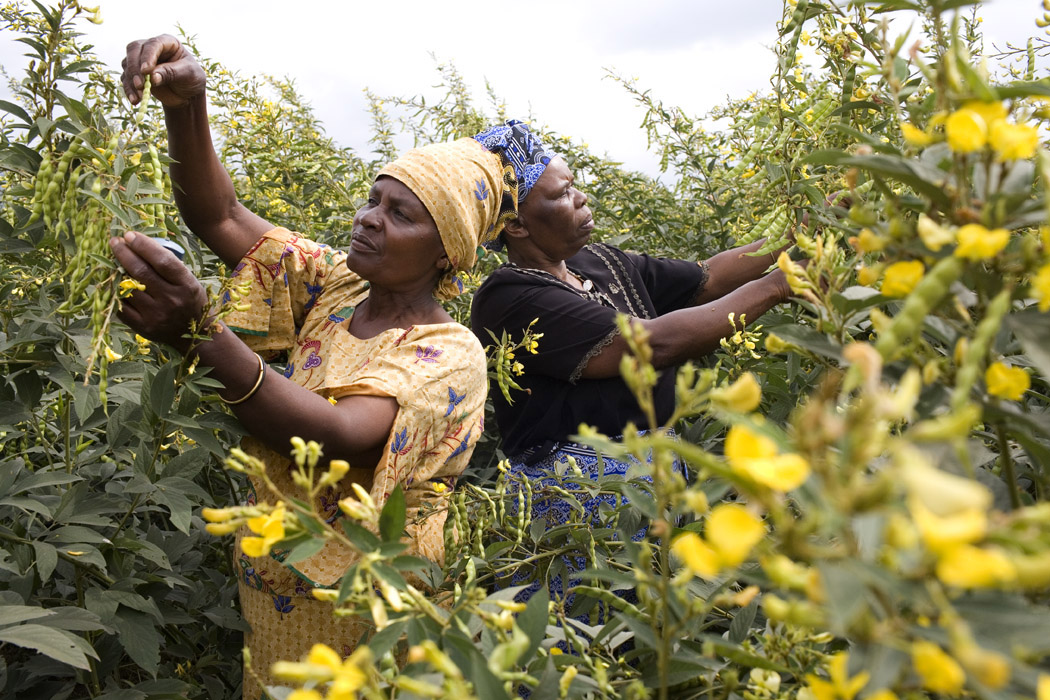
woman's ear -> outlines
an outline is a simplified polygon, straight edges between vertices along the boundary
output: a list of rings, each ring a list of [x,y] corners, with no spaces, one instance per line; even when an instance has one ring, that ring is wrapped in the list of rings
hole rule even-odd
[[[518,218],[510,219],[505,223],[503,231],[504,235],[514,238],[524,238],[528,236],[528,229],[519,212]]]
[[[449,259],[447,253],[442,253],[442,255],[438,257],[435,263],[435,267],[440,271],[440,274],[443,274],[447,272],[451,269],[451,264]]]

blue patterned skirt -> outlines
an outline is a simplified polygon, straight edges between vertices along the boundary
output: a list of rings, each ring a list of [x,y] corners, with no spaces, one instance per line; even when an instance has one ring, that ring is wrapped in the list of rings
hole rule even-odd
[[[571,593],[566,597],[565,591],[579,584],[583,580],[576,574],[589,567],[585,541],[592,535],[582,538],[570,531],[577,528],[587,528],[594,532],[601,528],[613,528],[618,517],[609,513],[630,502],[622,492],[610,493],[608,489],[599,490],[600,482],[626,481],[630,468],[641,466],[635,459],[621,460],[598,454],[591,447],[574,443],[559,443],[553,451],[537,461],[528,464],[528,452],[523,460],[510,460],[510,475],[518,477],[511,480],[509,490],[514,491],[524,479],[529,481],[533,494],[530,514],[532,523],[542,522],[545,533],[563,527],[556,544],[567,547],[573,539],[579,542],[579,554],[562,554],[559,561],[552,561],[545,575],[536,580],[537,572],[524,566],[515,571],[509,582],[503,580],[501,587],[529,584],[514,597],[519,603],[528,600],[545,582],[553,601],[561,601],[566,611],[572,610],[574,597]],[[619,533],[632,532],[631,540],[638,541],[645,537],[648,527],[639,519],[637,528],[620,522]],[[616,592],[630,602],[637,602],[633,588]],[[676,460],[673,469],[686,477],[685,465]],[[638,474],[638,479],[651,485],[652,477],[648,474]],[[618,540],[620,535],[606,532],[608,538]],[[589,616],[585,614],[578,617],[583,622]]]

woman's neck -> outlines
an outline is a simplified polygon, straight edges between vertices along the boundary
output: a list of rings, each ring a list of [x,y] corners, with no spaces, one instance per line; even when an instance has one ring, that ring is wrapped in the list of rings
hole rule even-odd
[[[564,260],[551,260],[543,256],[529,255],[523,252],[508,249],[508,261],[519,267],[541,270],[568,284],[573,284],[575,278],[570,272]]]
[[[451,322],[453,320],[431,293],[422,294],[418,293],[408,294],[388,291],[373,286],[369,291],[368,297],[358,305],[351,320],[349,329],[356,336],[362,338],[370,338],[392,328],[408,328],[412,326]]]

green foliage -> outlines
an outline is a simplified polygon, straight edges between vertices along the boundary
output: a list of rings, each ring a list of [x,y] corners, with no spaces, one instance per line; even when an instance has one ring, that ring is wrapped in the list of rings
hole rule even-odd
[[[768,92],[730,101],[706,115],[691,115],[618,78],[644,111],[643,125],[666,173],[660,182],[592,154],[583,142],[534,125],[575,170],[605,241],[654,254],[696,259],[742,241],[796,237],[799,261],[779,260],[800,302],[749,322],[702,368],[687,366],[678,375],[678,408],[669,425],[628,426],[622,441],[581,430],[603,454],[640,461],[627,479],[587,478],[569,461],[539,485],[506,474],[495,435],[488,432],[475,452],[472,485],[461,484],[450,499],[444,568],[403,554],[404,501],[393,495],[380,513],[367,502],[347,498],[339,531],[294,501],[281,512],[293,560],[335,537],[363,555],[336,589],[318,595],[375,625],[366,645],[336,668],[288,666],[286,682],[301,688],[341,678],[364,697],[509,697],[526,685],[534,696],[788,699],[952,695],[995,698],[1034,697],[1050,676],[1049,354],[1050,260],[1050,159],[1021,126],[1045,123],[1050,86],[1036,68],[1046,40],[1002,51],[989,70],[970,59],[984,49],[969,2],[797,3],[784,5]],[[0,23],[25,44],[34,62],[16,85],[17,103],[0,103],[0,256],[0,601],[0,690],[16,697],[233,697],[238,691],[241,631],[227,542],[203,534],[201,506],[212,519],[257,517],[239,508],[239,475],[218,469],[240,430],[209,394],[213,382],[163,349],[141,342],[110,320],[120,283],[100,242],[129,228],[174,237],[191,250],[187,261],[218,299],[226,291],[216,259],[187,236],[174,208],[158,108],[128,108],[110,72],[97,64],[76,28],[92,11],[64,0],[53,6],[4,4]],[[397,154],[394,133],[409,133],[418,144],[466,136],[505,116],[498,96],[480,109],[453,65],[439,65],[442,99],[370,97],[373,159],[334,145],[290,79],[243,78],[204,58],[218,147],[246,206],[273,222],[345,246],[351,219],[379,166]],[[570,605],[539,592],[526,604],[514,603],[515,584],[569,577],[565,555],[585,565]],[[632,347],[624,377],[645,407],[653,378],[645,335],[624,325]],[[531,338],[494,338],[490,370],[513,397],[514,352],[527,352]],[[570,503],[569,522],[549,529],[530,515],[533,503],[552,497]],[[465,322],[472,289],[504,258],[490,251],[449,311]],[[295,449],[305,482],[339,477],[313,474],[319,448],[302,444]],[[600,494],[612,502],[591,519],[580,504]],[[899,35],[883,19],[918,20]],[[234,454],[234,472],[257,469]],[[688,464],[688,482],[672,466]]]

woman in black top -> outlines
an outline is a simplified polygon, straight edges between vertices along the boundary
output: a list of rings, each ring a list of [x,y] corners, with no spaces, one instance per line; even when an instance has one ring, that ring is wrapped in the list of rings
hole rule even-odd
[[[605,244],[587,245],[595,225],[584,194],[574,186],[574,177],[565,161],[549,152],[521,122],[511,121],[474,137],[503,158],[505,176],[518,196],[505,195],[502,218],[508,218],[500,238],[507,247],[509,262],[493,273],[474,295],[471,318],[472,327],[483,343],[491,342],[488,331],[520,339],[533,321],[532,331],[543,334],[536,354],[520,353],[523,375],[516,379],[525,391],[514,392],[511,404],[497,391],[491,392],[503,445],[514,472],[541,486],[557,464],[572,456],[577,466],[593,477],[626,473],[630,465],[604,456],[600,461],[591,449],[569,441],[583,422],[608,435],[621,435],[628,421],[643,429],[652,427],[620,375],[620,360],[628,346],[617,330],[616,317],[621,312],[636,318],[649,333],[654,365],[660,372],[655,395],[656,421],[663,423],[673,414],[676,367],[719,348],[719,341],[740,329],[729,321],[730,313],[754,319],[791,295],[786,279],[780,269],[766,274],[772,257],[747,255],[759,249],[764,241],[720,253],[702,262],[663,259],[623,251]],[[538,498],[533,504],[533,520],[546,519],[548,529],[568,520],[573,507],[559,498]],[[614,505],[611,495],[584,502],[587,517],[593,518],[602,499]],[[561,582],[547,581],[556,597],[561,593]]]
[[[534,332],[544,333],[536,355],[520,353],[524,373],[517,381],[526,392],[514,392],[512,405],[498,392],[492,392],[504,452],[514,461],[536,461],[577,432],[581,422],[591,425],[608,435],[619,435],[628,421],[647,428],[646,419],[620,375],[620,360],[627,347],[614,322],[619,312],[635,317],[649,333],[655,367],[661,371],[656,396],[657,421],[664,421],[673,413],[675,369],[687,360],[700,357],[718,348],[719,341],[740,329],[729,322],[729,313],[754,319],[791,295],[782,271],[765,272],[775,257],[747,255],[760,248],[764,240],[718,254],[702,262],[665,259],[627,252],[605,244],[587,245],[594,225],[585,194],[575,188],[573,175],[564,160],[545,150],[523,123],[511,122],[474,137],[501,156],[518,181],[517,207],[501,235],[510,261],[492,274],[474,295],[471,324],[483,343],[491,342],[487,330],[520,338],[535,318]]]

